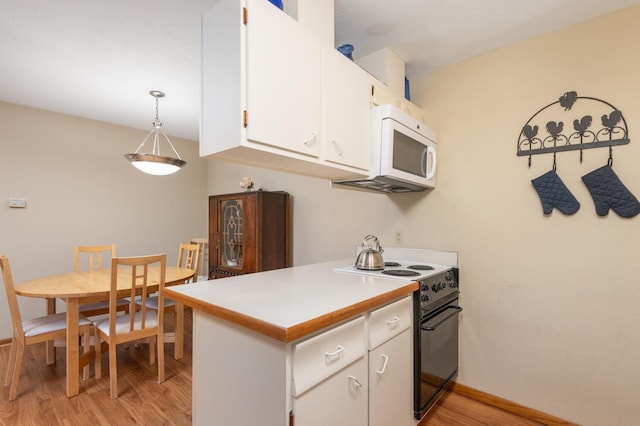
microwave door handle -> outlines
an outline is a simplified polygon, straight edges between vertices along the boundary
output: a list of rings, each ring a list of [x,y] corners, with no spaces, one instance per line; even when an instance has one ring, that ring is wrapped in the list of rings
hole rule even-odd
[[[435,176],[436,172],[437,164],[437,160],[436,149],[430,146],[427,146],[427,153],[426,157],[428,160],[429,153],[431,153],[432,159],[432,166],[430,170],[429,169],[426,177],[427,179],[431,179]],[[428,162],[427,160],[425,163],[425,167]]]
[[[423,150],[422,157],[422,162],[421,166],[422,170],[422,175],[426,177],[428,180],[428,162],[429,150],[429,146],[425,146],[425,149]]]

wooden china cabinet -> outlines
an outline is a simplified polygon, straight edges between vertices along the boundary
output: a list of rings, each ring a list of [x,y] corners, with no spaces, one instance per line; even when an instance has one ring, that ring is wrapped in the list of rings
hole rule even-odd
[[[258,190],[231,194],[209,196],[209,278],[212,279],[270,270],[291,266],[291,248],[289,194],[282,191],[271,192]]]

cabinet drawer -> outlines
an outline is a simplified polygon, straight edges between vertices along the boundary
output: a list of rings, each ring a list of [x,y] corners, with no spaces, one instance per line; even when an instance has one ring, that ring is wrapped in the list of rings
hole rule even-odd
[[[296,344],[293,350],[293,396],[298,396],[316,384],[335,373],[356,360],[364,356],[366,352],[364,326],[364,317],[362,316],[354,320]]]
[[[398,301],[390,304],[371,312],[369,320],[369,349],[375,348],[381,344],[405,330],[411,327],[412,315],[412,297],[408,296]]]

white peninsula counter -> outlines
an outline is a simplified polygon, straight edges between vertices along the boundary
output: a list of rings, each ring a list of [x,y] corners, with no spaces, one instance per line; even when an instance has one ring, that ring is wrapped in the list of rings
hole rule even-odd
[[[370,313],[383,306],[391,306],[380,311],[397,319],[409,340],[411,323],[411,294],[418,289],[418,283],[391,278],[383,278],[333,271],[352,263],[352,259],[295,267],[169,287],[164,289],[164,295],[193,308],[193,425],[251,425],[286,426],[290,424],[296,391],[293,379],[294,371],[301,371],[302,362],[294,359],[301,342],[322,341],[317,336],[329,336],[333,339],[356,342],[352,345],[336,346],[336,368],[358,366],[357,359],[363,358],[365,367]],[[367,424],[366,407],[365,414],[356,416],[357,421],[344,424]],[[318,371],[330,367],[321,364],[319,368],[308,368],[312,375],[324,374]],[[367,380],[362,380],[354,382],[355,388],[366,387]],[[299,351],[298,359],[303,361],[303,351]],[[323,348],[323,355],[333,356]],[[410,357],[410,339],[409,344],[406,355]],[[327,357],[326,365],[334,362]],[[296,426],[303,426],[296,418]]]

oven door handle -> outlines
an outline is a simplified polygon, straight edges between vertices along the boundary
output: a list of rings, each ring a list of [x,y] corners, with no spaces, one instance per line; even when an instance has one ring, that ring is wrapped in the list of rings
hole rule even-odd
[[[450,306],[446,308],[449,309],[453,309],[454,311],[435,324],[431,326],[425,327],[421,327],[421,330],[428,331],[433,331],[435,330],[441,325],[448,320],[454,316],[458,315],[463,309],[460,307],[454,306]]]

